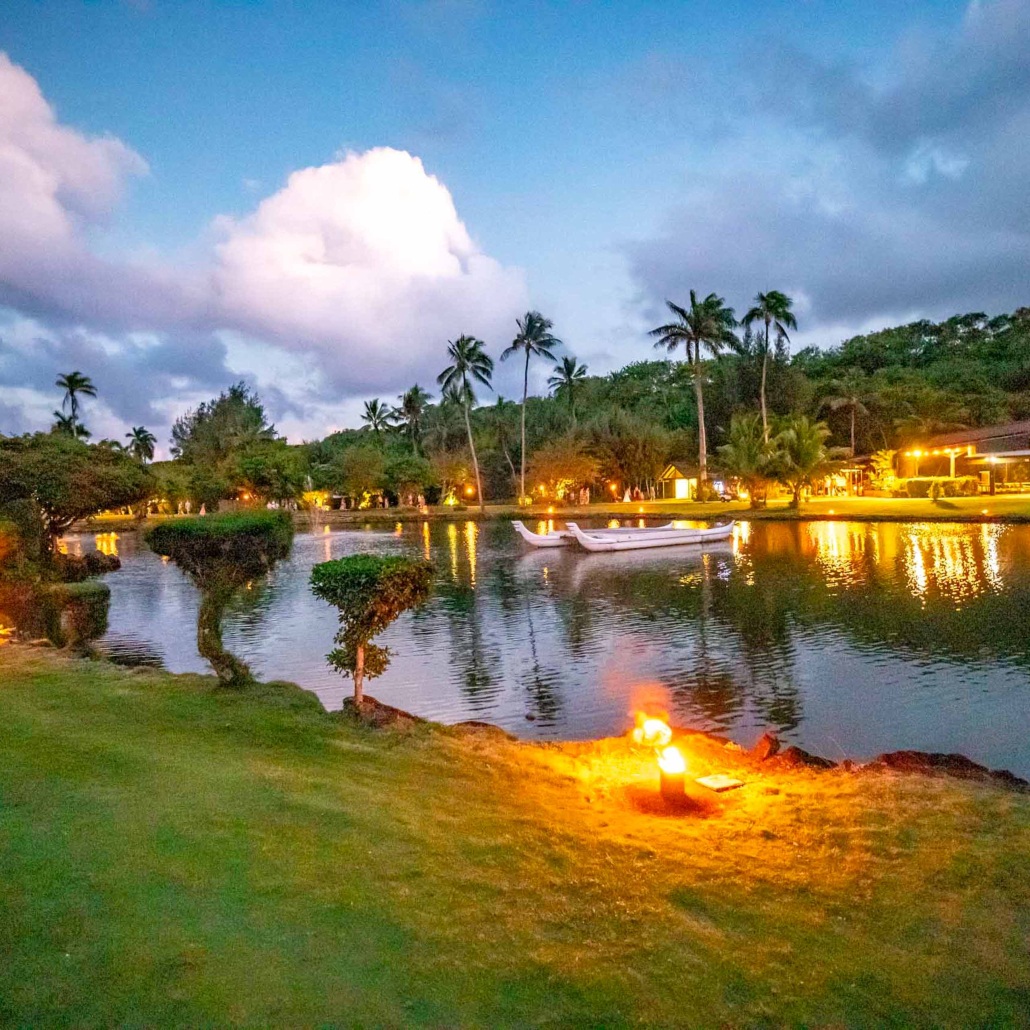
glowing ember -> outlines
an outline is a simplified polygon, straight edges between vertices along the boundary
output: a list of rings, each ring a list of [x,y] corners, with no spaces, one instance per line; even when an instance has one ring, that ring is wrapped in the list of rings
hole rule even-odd
[[[683,776],[686,771],[686,762],[680,750],[674,746],[667,746],[659,753],[658,760],[659,768],[663,774],[673,776]]]
[[[672,737],[672,730],[665,721],[659,718],[638,716],[638,723],[633,733],[634,742],[648,747],[663,748],[670,744]]]

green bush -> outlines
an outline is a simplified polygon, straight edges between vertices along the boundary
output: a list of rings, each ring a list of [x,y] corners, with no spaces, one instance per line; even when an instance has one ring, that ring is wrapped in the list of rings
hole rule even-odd
[[[362,554],[322,563],[313,567],[310,584],[315,595],[336,607],[339,612],[340,627],[334,639],[338,646],[327,657],[331,666],[354,679],[354,702],[360,706],[363,699],[363,679],[377,677],[385,671],[389,660],[389,649],[371,644],[372,638],[382,632],[403,612],[424,602],[430,591],[433,568],[426,560],[397,556],[379,556]]]
[[[249,581],[268,572],[276,562],[289,554],[293,536],[293,520],[285,511],[235,513],[198,517],[159,524],[148,531],[145,540],[154,552],[168,557],[189,574],[201,591],[202,600],[198,616],[198,650],[211,664],[220,680],[227,685],[240,685],[251,680],[248,666],[223,648],[221,632],[222,616],[234,593]]]

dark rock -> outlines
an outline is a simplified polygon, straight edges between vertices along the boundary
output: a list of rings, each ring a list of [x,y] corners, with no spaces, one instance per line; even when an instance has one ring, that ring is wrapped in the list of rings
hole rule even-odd
[[[528,721],[536,721],[536,716],[531,713],[527,713],[524,718]]]
[[[514,735],[493,724],[476,720],[468,720],[454,724],[454,728],[481,734],[500,737],[504,739],[513,741],[518,739]]]
[[[765,732],[752,749],[750,753],[752,757],[759,761],[763,761],[777,754],[780,750],[780,742],[777,736],[771,732]]]
[[[408,728],[425,721],[414,715],[398,708],[384,704],[369,695],[365,695],[359,707],[352,697],[345,698],[341,711],[346,716],[357,719],[364,724],[374,728]]]
[[[810,753],[796,746],[792,746],[775,756],[784,765],[791,768],[806,767],[826,769],[835,768],[837,764],[822,757]]]
[[[993,782],[1021,790],[1030,789],[1030,782],[1006,770],[992,770],[960,754],[934,753],[904,750],[879,755],[870,765],[905,772],[932,775],[936,774],[984,782]]]

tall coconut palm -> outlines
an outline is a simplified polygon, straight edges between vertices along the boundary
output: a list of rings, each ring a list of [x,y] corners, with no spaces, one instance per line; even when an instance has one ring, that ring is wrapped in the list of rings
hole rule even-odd
[[[156,436],[143,426],[134,426],[130,433],[125,434],[129,442],[127,449],[137,460],[144,464],[152,459],[155,451]]]
[[[794,416],[775,440],[778,446],[776,458],[778,467],[777,478],[792,491],[791,508],[800,508],[802,489],[824,465],[827,455],[824,441],[831,434],[823,422],[813,422],[806,416]]]
[[[501,354],[501,361],[521,352],[525,354],[524,377],[524,387],[521,417],[520,492],[520,503],[526,495],[525,484],[526,450],[525,419],[525,411],[528,392],[528,370],[531,357],[536,356],[555,361],[554,348],[562,345],[562,341],[552,334],[553,322],[536,311],[530,311],[522,318],[517,320],[518,332],[513,341]]]
[[[548,386],[553,390],[556,397],[565,396],[569,405],[573,425],[576,425],[575,396],[576,389],[587,379],[587,367],[583,364],[578,363],[576,358],[569,356],[565,356],[560,363],[555,365],[552,376],[548,379]]]
[[[754,306],[744,315],[743,324],[749,328],[754,322],[762,322],[765,328],[762,355],[760,395],[760,404],[764,436],[768,441],[769,433],[766,398],[766,387],[768,359],[770,348],[770,330],[775,329],[777,337],[789,342],[788,329],[797,330],[797,321],[791,309],[793,304],[792,299],[780,291],[772,290],[766,293],[758,293],[754,300]]]
[[[440,373],[437,381],[445,393],[456,390],[462,403],[469,446],[474,468],[480,512],[485,512],[480,472],[471,426],[470,411],[476,400],[472,382],[477,382],[490,388],[494,361],[486,354],[484,342],[469,335],[462,335],[455,341],[448,341],[448,354],[452,363]]]
[[[868,415],[868,409],[865,402],[870,400],[868,388],[868,378],[861,368],[850,368],[840,378],[829,382],[830,394],[824,398],[822,404],[832,410],[847,410],[850,415],[850,443],[852,457],[856,452],[856,415]]]
[[[392,428],[392,412],[389,406],[382,402],[377,398],[364,402],[364,410],[361,417],[363,422],[373,431],[378,442],[383,431]]]
[[[718,355],[724,346],[737,344],[733,329],[736,325],[733,309],[726,307],[723,299],[713,292],[699,301],[696,292],[691,289],[689,309],[679,306],[670,301],[666,302],[669,309],[676,317],[675,321],[660,326],[650,331],[650,335],[656,338],[655,347],[664,347],[670,354],[679,346],[683,346],[687,361],[692,367],[693,379],[698,415],[699,457],[699,484],[707,480],[707,441],[704,412],[702,350],[713,356]]]
[[[430,400],[430,396],[428,392],[416,384],[398,397],[399,405],[394,409],[393,416],[397,422],[403,424],[414,452],[418,454],[420,450],[425,410]]]
[[[78,371],[75,371],[58,376],[55,385],[66,392],[62,402],[62,411],[70,408],[70,416],[73,423],[78,421],[79,407],[79,396],[96,398],[98,392],[91,379]]]

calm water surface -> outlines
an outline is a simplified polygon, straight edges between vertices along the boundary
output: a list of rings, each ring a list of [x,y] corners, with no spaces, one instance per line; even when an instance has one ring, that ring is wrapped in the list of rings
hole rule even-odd
[[[314,690],[329,709],[338,707],[351,687],[323,662],[336,627],[335,614],[307,588],[313,564],[360,551],[425,554],[437,565],[436,590],[424,609],[405,616],[381,638],[394,651],[390,669],[367,689],[387,703],[445,722],[481,718],[528,738],[590,738],[624,731],[639,704],[661,702],[680,723],[722,731],[747,745],[770,726],[807,749],[836,758],[900,748],[960,751],[988,764],[1030,775],[1030,527],[825,522],[740,524],[732,542],[701,553],[696,547],[591,555],[571,549],[526,552],[507,523],[427,523],[297,534],[291,558],[244,595],[227,619],[225,642],[263,678],[290,679]],[[183,574],[148,551],[135,534],[71,537],[69,548],[117,549],[124,568],[106,579],[112,590],[109,630],[101,646],[117,658],[161,662],[172,671],[206,671],[195,647],[196,591]]]

